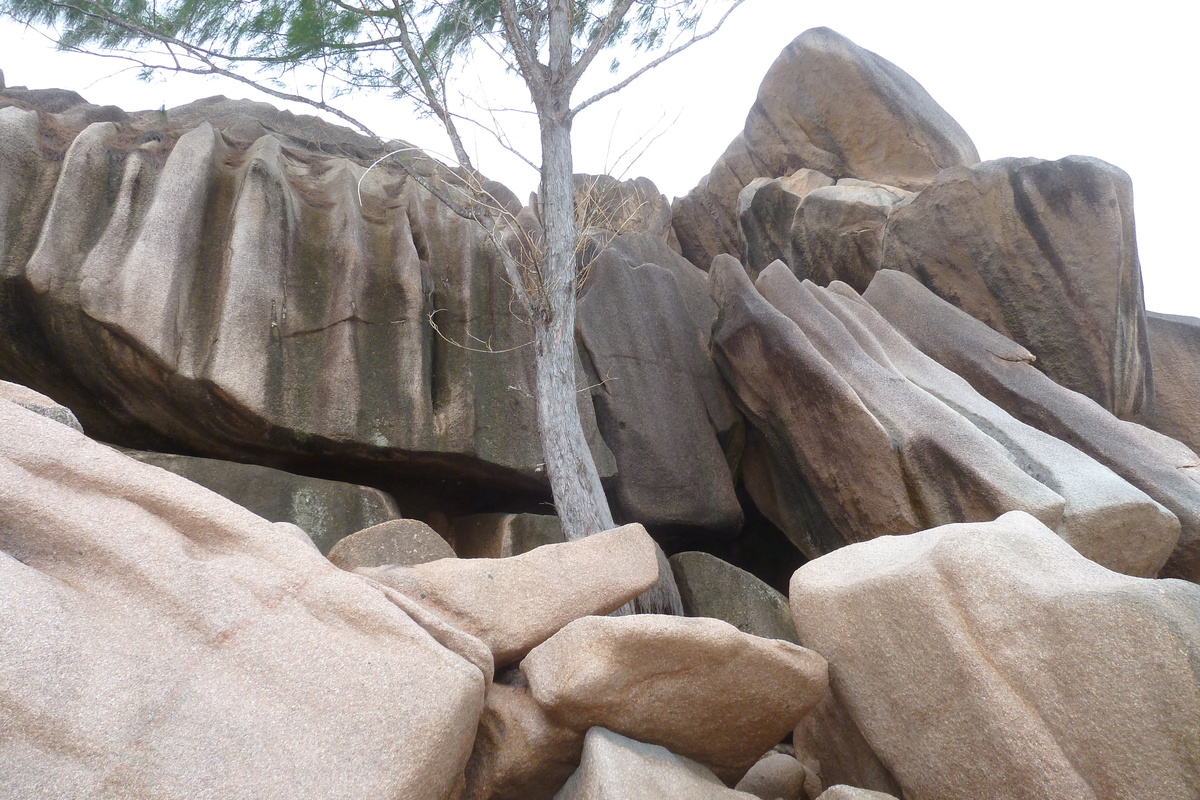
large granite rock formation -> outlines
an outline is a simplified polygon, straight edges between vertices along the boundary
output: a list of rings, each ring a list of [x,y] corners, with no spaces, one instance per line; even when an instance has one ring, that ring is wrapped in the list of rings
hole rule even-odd
[[[93,434],[129,445],[186,448],[199,453],[306,465],[316,457],[387,465],[398,475],[468,475],[510,486],[537,487],[541,457],[534,415],[529,330],[510,309],[497,253],[480,229],[454,215],[394,166],[366,170],[352,158],[326,155],[329,142],[298,140],[305,128],[278,134],[242,113],[213,114],[217,124],[182,113],[177,122],[94,123],[77,134],[52,117],[11,104],[0,109],[0,203],[4,336],[0,338],[0,372],[64,399]],[[596,433],[590,403],[584,393],[580,402],[602,473],[613,472],[611,457]]]
[[[1020,422],[904,340],[894,327],[843,283],[824,289],[797,279],[780,261],[767,268],[753,286],[740,265],[729,256],[715,258],[710,278],[721,313],[712,337],[716,358],[755,432],[749,439],[745,483],[758,506],[811,558],[843,545],[881,535],[902,534],[952,522],[987,521],[1015,508],[1027,511],[1058,532],[1084,554],[1116,570],[1140,576],[1155,576],[1179,543],[1179,519],[1148,494],[1071,445]],[[1126,425],[1097,408],[1114,426]]]
[[[758,177],[777,178],[807,167],[834,178],[858,178],[910,190],[924,189],[943,168],[976,164],[979,155],[967,134],[912,77],[881,57],[858,46],[825,27],[804,32],[784,50],[765,76],[742,133],[734,140],[709,173],[688,196],[675,200],[674,228],[684,255],[706,270],[715,255],[725,253],[739,256],[738,197],[743,188]]]
[[[793,577],[791,603],[801,641],[829,657],[832,685],[866,738],[901,785],[905,797],[1040,798],[1050,797],[1175,798],[1192,796],[1200,782],[1200,587],[1181,581],[1139,579],[1113,573],[1081,557],[1032,517],[1015,511],[991,523],[954,525],[852,546],[803,566]]]
[[[1133,220],[1132,185],[1124,171],[1096,159],[1071,155],[1058,161],[1006,159],[948,171],[889,217],[880,266],[909,273],[946,300],[1028,348],[1042,370],[1060,384],[1088,396],[1119,417],[1129,417],[1148,401],[1151,389],[1150,357]]]
[[[3,798],[118,796],[264,798],[359,798],[377,792],[396,797],[449,798],[467,760],[491,671],[490,656],[479,642],[451,628],[398,593],[335,567],[291,524],[272,523],[183,478],[134,460],[8,401],[0,401],[0,670],[6,699],[0,711]]]
[[[402,797],[414,800],[542,800],[591,797],[868,798],[1191,797],[1200,783],[1200,596],[1195,585],[1154,576],[1200,579],[1200,479],[1195,320],[1143,313],[1127,176],[1095,159],[979,161],[968,137],[914,81],[889,63],[823,28],[800,36],[771,68],[743,131],[698,188],[671,208],[650,181],[579,175],[578,400],[617,520],[634,524],[568,544],[550,511],[534,419],[529,331],[513,309],[494,243],[391,164],[368,169],[382,143],[259,103],[214,98],[163,112],[129,113],[56,90],[0,89],[0,379],[0,407],[0,797]],[[603,617],[674,565],[691,617]],[[488,183],[490,193],[534,232],[540,204]],[[83,431],[203,482],[272,520],[84,435]],[[441,165],[417,158],[431,180],[455,180]]]
[[[888,269],[878,274],[863,297],[907,339],[946,367],[966,379],[979,392],[1018,419],[1081,450],[1160,503],[1178,518],[1181,528],[1178,544],[1162,574],[1200,581],[1200,458],[1183,444],[1134,423],[1117,419],[1093,400],[1057,384],[1033,366],[1030,352],[933,294],[912,277]],[[1140,541],[1144,528],[1128,527],[1129,553],[1141,550],[1148,542]]]
[[[401,517],[394,499],[379,489],[298,475],[253,464],[241,464],[221,460],[139,451],[126,451],[130,457],[177,474],[216,492],[269,521],[294,523],[307,533],[323,554],[327,554],[339,541],[359,531]]]

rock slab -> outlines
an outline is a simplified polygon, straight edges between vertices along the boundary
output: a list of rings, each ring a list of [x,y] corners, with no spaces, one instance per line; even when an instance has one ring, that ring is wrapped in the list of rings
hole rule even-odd
[[[1181,581],[1132,578],[1088,562],[1027,513],[1012,512],[991,523],[957,524],[851,546],[800,567],[791,581],[791,603],[801,640],[829,658],[832,685],[866,738],[908,796],[1028,799],[1049,797],[1174,798],[1193,796],[1200,783],[1200,678],[1195,667],[1200,654],[1200,587]]]
[[[5,700],[0,707],[0,759],[4,797],[116,797],[353,800],[367,796],[447,798],[456,787],[471,748],[491,666],[482,644],[437,622],[397,592],[336,568],[285,524],[272,523],[182,478],[140,462],[7,401],[0,401],[0,647]]]

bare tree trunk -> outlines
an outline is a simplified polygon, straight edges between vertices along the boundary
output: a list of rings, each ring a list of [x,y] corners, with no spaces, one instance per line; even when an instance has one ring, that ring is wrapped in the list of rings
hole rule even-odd
[[[544,306],[535,313],[536,392],[542,452],[556,508],[568,540],[579,539],[615,526],[579,416],[574,357],[574,337],[576,302],[576,234],[570,122],[563,123],[555,115],[541,114],[543,223],[545,252],[543,266]],[[682,614],[681,599],[666,557],[658,548],[659,583],[617,613],[657,613]]]
[[[539,120],[542,146],[541,191],[544,250],[538,308],[532,309],[535,337],[538,417],[543,456],[556,508],[568,541],[582,538],[615,526],[582,426],[575,383],[574,342],[577,279],[576,254],[577,234],[575,221],[570,97],[573,86],[568,77],[572,63],[570,0],[549,0],[547,24],[548,59],[545,79],[530,85]],[[669,564],[659,548],[659,582],[618,614],[636,611],[682,614],[682,605]]]
[[[615,526],[579,417],[574,352],[576,260],[570,127],[546,114],[542,124],[542,197],[545,252],[542,270],[545,304],[536,320],[537,406],[543,454],[556,505],[567,539],[575,540]]]

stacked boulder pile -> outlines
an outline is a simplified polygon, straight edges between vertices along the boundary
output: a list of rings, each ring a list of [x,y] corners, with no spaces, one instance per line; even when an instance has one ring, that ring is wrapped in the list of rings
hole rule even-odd
[[[831,31],[819,28],[797,37],[768,72],[744,129],[693,191],[669,204],[649,182],[580,176],[580,203],[604,206],[587,230],[577,336],[580,407],[619,528],[566,543],[547,504],[524,323],[513,314],[493,244],[391,165],[369,170],[375,144],[346,130],[259,104],[213,99],[159,114],[98,107],[62,90],[0,90],[0,731],[0,798],[397,798],[425,800],[1119,798],[1200,798],[1200,322],[1144,311],[1128,176],[1095,158],[980,160],[968,135],[908,74]],[[610,615],[659,580],[664,548],[688,616]]]

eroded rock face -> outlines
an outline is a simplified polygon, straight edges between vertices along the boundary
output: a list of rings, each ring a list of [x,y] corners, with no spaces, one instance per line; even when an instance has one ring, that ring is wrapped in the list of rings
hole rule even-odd
[[[618,472],[612,480],[614,513],[620,520],[637,520],[649,526],[673,528],[702,528],[732,535],[741,527],[743,514],[735,493],[731,470],[710,407],[725,400],[707,347],[708,329],[701,329],[691,314],[676,272],[649,262],[634,266],[615,249],[604,252],[589,269],[587,294],[579,301],[577,325],[580,343],[596,382],[594,400],[599,427],[617,462]]]
[[[656,744],[708,766],[722,778],[732,782],[740,778],[759,757],[782,738],[827,690],[824,660],[814,652],[784,641],[752,637],[719,620],[644,614],[625,617],[587,617],[574,621],[529,654],[520,664],[533,696],[551,719],[580,731],[599,725],[639,740]]]
[[[890,62],[860,47],[825,27],[804,32],[783,51],[766,75],[742,133],[730,145],[700,185],[674,203],[674,226],[684,255],[706,270],[714,257],[722,252],[739,256],[738,195],[756,177],[777,178],[807,167],[834,178],[858,178],[910,190],[924,189],[943,168],[976,164],[980,157],[969,137],[917,82]]]
[[[483,483],[538,491],[541,459],[533,400],[533,373],[527,325],[511,312],[497,252],[478,227],[457,217],[395,168],[382,165],[365,174],[363,141],[318,136],[324,124],[265,109],[202,103],[160,119],[136,115],[125,123],[95,122],[77,134],[60,120],[14,106],[0,108],[1,289],[0,373],[45,391],[74,409],[89,432],[114,442],[150,449],[185,448],[208,455],[244,459],[250,454],[278,463],[322,457],[363,465],[387,462],[395,475],[427,480],[431,474],[468,474]],[[580,404],[602,475],[614,472],[610,455],[598,437],[588,396]]]
[[[837,283],[813,294],[836,315],[875,360],[957,413],[1001,446],[1021,469],[1063,499],[1062,519],[1053,528],[1082,555],[1113,570],[1140,577],[1154,577],[1178,544],[1179,521],[1170,511],[1098,461],[1064,441],[1024,423],[976,391],[968,382],[918,350],[855,292]]]
[[[1194,666],[1200,649],[1200,588],[1186,582],[1139,579],[1113,573],[1081,557],[1038,521],[1019,511],[989,523],[955,525],[851,546],[805,565],[792,577],[791,604],[801,640],[828,656],[833,687],[908,797],[1041,798],[1058,797],[1172,798],[1191,795],[1200,781],[1200,683]]]
[[[744,481],[756,504],[810,557],[874,536],[903,534],[949,522],[988,521],[1009,510],[1026,510],[1060,533],[1083,553],[1114,569],[1141,576],[1157,575],[1179,541],[1179,522],[1171,512],[1106,467],[1066,443],[1015,420],[1005,410],[983,398],[961,378],[918,352],[850,287],[836,282],[826,289],[799,280],[780,261],[765,269],[753,287],[735,260],[719,256],[710,275],[722,310],[713,338],[715,356],[755,430],[748,442]]]
[[[46,396],[21,385],[5,381],[0,381],[0,399],[6,400],[41,415],[72,428],[81,433],[83,429],[77,418],[69,409]]]
[[[751,574],[708,553],[689,551],[671,556],[669,561],[679,588],[685,614],[692,617],[710,617],[728,622],[744,633],[766,638],[782,639],[798,644],[786,597]]]
[[[1194,451],[1200,452],[1200,318],[1147,312],[1150,350],[1154,367],[1154,402],[1137,417],[1137,421],[1186,444]]]
[[[1182,533],[1161,574],[1200,582],[1200,458],[1184,445],[1139,425],[1119,420],[1091,399],[1059,385],[1033,366],[1030,352],[933,294],[910,276],[887,270],[879,272],[863,297],[902,334],[924,352],[970,382],[976,390],[1020,420],[1070,444],[1106,466],[1172,512],[1180,522]],[[1130,549],[1142,549],[1148,542],[1134,540]],[[1130,527],[1127,535],[1138,538],[1142,531]]]
[[[659,746],[638,741],[616,734],[602,727],[593,727],[588,731],[579,768],[556,796],[556,800],[659,800],[665,797],[685,797],[697,800],[751,800],[754,796],[727,788],[714,774],[702,765]]]
[[[845,282],[858,291],[864,291],[882,262],[887,223],[893,210],[910,200],[914,195],[894,187],[852,179],[841,179],[836,185],[809,192],[799,205],[791,229],[789,257],[785,259],[796,275],[824,286],[836,280]]]
[[[1072,155],[1060,160],[1006,159],[950,170],[889,218],[882,267],[910,273],[941,297],[1029,349],[1037,359],[1036,365],[1059,384],[1087,395],[1119,417],[1129,417],[1147,402],[1152,388],[1140,267],[1135,246],[1131,181],[1123,171],[1097,159]]]
[[[808,800],[819,792],[810,791],[815,784],[803,766],[792,756],[782,753],[772,751],[759,760],[736,786],[737,790],[754,796],[762,800]]]
[[[566,539],[557,516],[546,515],[489,513],[457,518],[452,521],[453,545],[456,553],[465,558],[504,558],[528,552],[543,545],[564,543]]]
[[[289,522],[303,529],[322,552],[328,554],[337,543],[356,532],[401,517],[395,500],[382,491],[369,487],[308,477],[252,464],[241,464],[222,460],[128,450],[129,457],[174,473],[218,493],[258,515],[273,522]]]
[[[774,179],[756,178],[744,187],[738,196],[738,221],[740,236],[740,251],[743,263],[753,277],[776,259],[792,264],[792,229],[798,208],[804,197],[817,188],[834,186],[835,180],[815,170],[803,169],[789,175]]]
[[[335,568],[287,524],[269,522],[187,480],[139,462],[7,401],[0,401],[0,666],[6,699],[0,712],[0,763],[4,764],[4,794],[9,797],[308,798],[360,798],[371,794],[444,799],[455,789],[470,751],[491,670],[490,656],[479,642],[445,625],[395,591]]]

